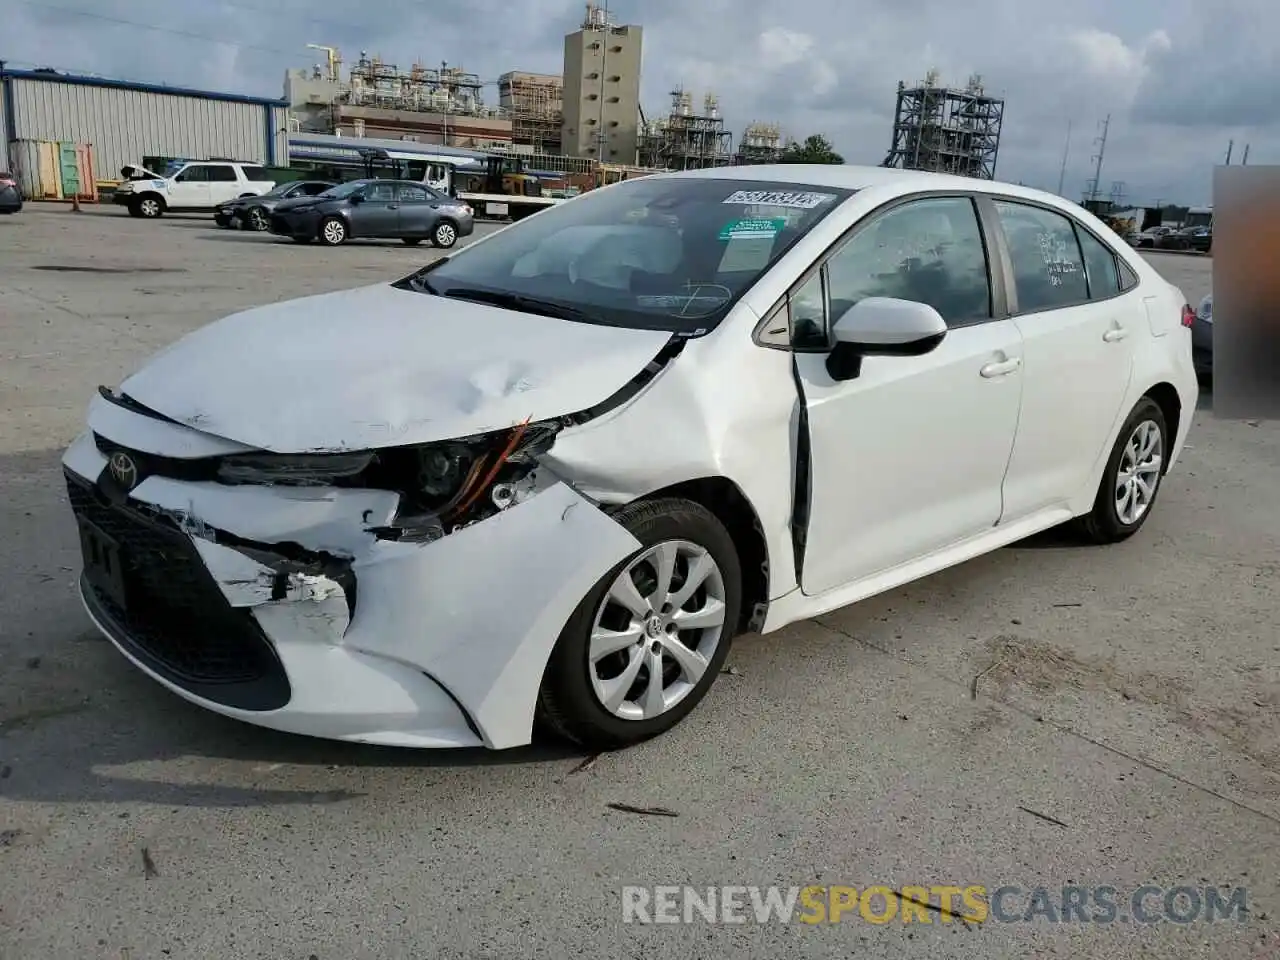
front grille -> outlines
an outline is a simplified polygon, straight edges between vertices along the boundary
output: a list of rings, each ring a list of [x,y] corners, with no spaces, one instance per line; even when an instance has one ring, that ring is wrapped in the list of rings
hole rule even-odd
[[[110,626],[113,637],[149,668],[192,694],[231,707],[249,710],[274,710],[288,703],[291,690],[284,669],[264,632],[248,611],[231,607],[205,566],[189,537],[164,517],[147,517],[126,503],[114,503],[72,474],[66,475],[70,503],[78,520],[90,523],[119,546],[119,579],[123,592],[123,605],[87,575],[82,580],[82,590],[93,611]]]
[[[115,453],[124,453],[129,457],[136,469],[135,485],[148,477],[155,476],[187,481],[214,481],[218,480],[219,457],[205,457],[190,459],[167,457],[135,450],[116,443],[96,433],[93,440],[99,452],[109,458]]]

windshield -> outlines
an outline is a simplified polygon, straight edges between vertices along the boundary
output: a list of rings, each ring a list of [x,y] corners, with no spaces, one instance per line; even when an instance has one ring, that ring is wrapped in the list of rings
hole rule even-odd
[[[692,334],[712,329],[747,289],[801,237],[855,191],[847,189],[747,180],[657,176],[629,181],[590,192],[524,220],[404,281],[409,288],[444,296],[455,296],[504,294],[565,308],[563,312],[591,322]]]
[[[275,197],[280,196],[290,191],[296,186],[296,182],[292,181],[286,181],[277,184],[261,196],[268,197]]]
[[[366,185],[367,181],[363,180],[352,181],[329,189],[319,195],[320,198],[329,199],[342,199],[360,191]]]

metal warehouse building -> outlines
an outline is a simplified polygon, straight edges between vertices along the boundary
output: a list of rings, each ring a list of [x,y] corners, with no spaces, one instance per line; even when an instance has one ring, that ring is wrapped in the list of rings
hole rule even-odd
[[[0,69],[0,167],[11,167],[16,159],[8,145],[14,141],[68,141],[91,144],[99,177],[114,178],[124,164],[140,162],[143,155],[197,158],[224,157],[283,166],[288,164],[288,101],[121,81],[51,72]]]

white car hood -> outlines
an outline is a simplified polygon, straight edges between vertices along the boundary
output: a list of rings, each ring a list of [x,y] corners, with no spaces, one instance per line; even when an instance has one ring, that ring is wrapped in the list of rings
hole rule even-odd
[[[584,410],[608,398],[644,369],[670,338],[666,332],[626,329],[571,322],[413,292],[382,284],[251,309],[202,327],[159,353],[120,386],[120,392],[159,413],[204,432],[264,450],[282,453],[351,450],[437,441],[506,428],[527,418],[537,420]]]

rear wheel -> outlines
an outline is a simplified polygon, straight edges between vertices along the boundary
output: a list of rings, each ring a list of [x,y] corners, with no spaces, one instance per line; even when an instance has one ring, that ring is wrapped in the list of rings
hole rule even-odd
[[[641,742],[671,729],[695,708],[717,677],[738,627],[742,593],[740,563],[730,534],[710,511],[695,503],[675,498],[627,505],[614,516],[640,543],[642,548],[605,575],[579,604],[562,632],[544,674],[538,702],[538,725],[585,747],[599,750],[616,749]]]
[[[1076,527],[1089,541],[1100,544],[1115,543],[1128,538],[1138,531],[1149,516],[1156,499],[1164,473],[1167,453],[1172,444],[1163,411],[1150,397],[1143,397],[1135,406],[1120,431],[1103,473],[1092,511],[1076,521]]]
[[[320,238],[326,245],[340,245],[348,239],[348,233],[345,223],[339,217],[328,217],[321,225],[319,233]]]
[[[450,248],[457,242],[458,236],[456,225],[449,221],[440,221],[433,230],[431,238],[433,245],[439,248]]]

